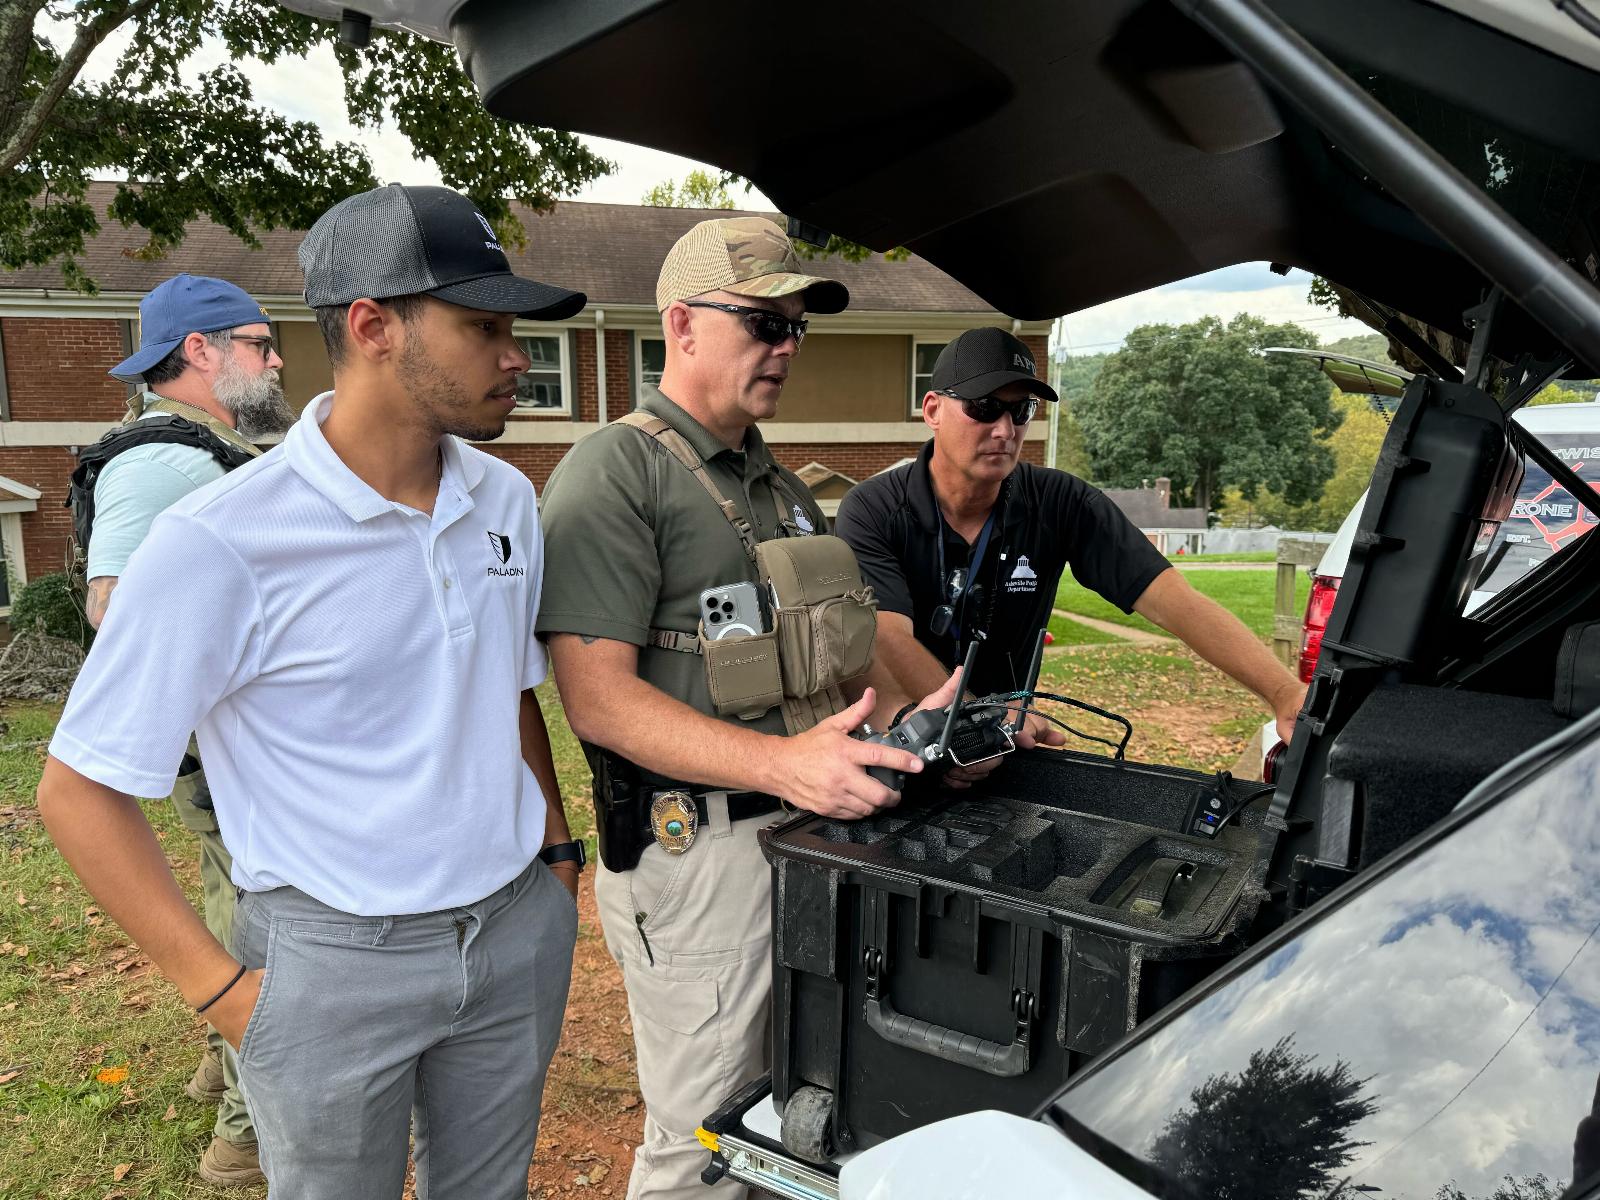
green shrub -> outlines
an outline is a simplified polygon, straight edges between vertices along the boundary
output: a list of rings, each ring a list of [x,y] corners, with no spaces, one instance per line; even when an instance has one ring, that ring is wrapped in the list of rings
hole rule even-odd
[[[94,633],[71,590],[67,574],[59,572],[42,576],[29,582],[14,595],[10,623],[14,633],[39,632],[75,643],[87,650],[93,639]]]

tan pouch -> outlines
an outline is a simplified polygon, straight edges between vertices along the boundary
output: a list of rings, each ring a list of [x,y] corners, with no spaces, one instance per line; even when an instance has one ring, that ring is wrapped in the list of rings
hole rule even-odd
[[[778,635],[775,631],[753,636],[709,640],[703,622],[699,630],[708,686],[714,707],[720,716],[736,716],[742,720],[757,720],[783,699],[783,683],[779,665]]]
[[[758,545],[758,558],[772,588],[784,695],[794,698],[808,697],[861,675],[870,664],[876,631],[876,603],[870,588],[862,583],[854,553],[842,539],[831,535],[772,539]]]

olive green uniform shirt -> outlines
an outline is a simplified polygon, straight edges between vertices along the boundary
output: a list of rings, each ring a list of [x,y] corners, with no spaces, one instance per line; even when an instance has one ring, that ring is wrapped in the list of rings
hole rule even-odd
[[[733,528],[692,474],[653,439],[630,426],[611,424],[584,438],[565,456],[546,484],[540,512],[545,541],[545,573],[537,624],[537,634],[569,633],[618,640],[640,647],[639,677],[707,715],[714,715],[702,655],[648,646],[650,628],[694,634],[698,630],[700,593],[707,588],[757,578]],[[639,408],[664,420],[692,445],[723,496],[740,508],[759,542],[783,533],[773,493],[800,532],[827,532],[827,521],[803,481],[776,463],[755,427],[747,430],[743,451],[732,451],[657,389],[646,385]],[[766,733],[784,733],[781,709],[776,706],[760,719],[739,723]]]

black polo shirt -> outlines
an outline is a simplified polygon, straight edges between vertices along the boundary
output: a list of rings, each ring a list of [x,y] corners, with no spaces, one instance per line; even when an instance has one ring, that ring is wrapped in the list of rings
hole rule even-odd
[[[967,687],[978,695],[1021,688],[1038,632],[1047,624],[1063,569],[1069,565],[1078,581],[1128,613],[1152,581],[1171,564],[1101,491],[1068,473],[1020,462],[1003,484],[993,526],[961,622],[963,640],[934,634],[930,625],[935,610],[945,602],[950,572],[970,565],[974,549],[942,520],[934,496],[929,469],[933,443],[930,439],[914,462],[862,481],[842,501],[833,530],[855,550],[864,580],[874,588],[881,610],[910,616],[917,639],[947,666],[955,667],[974,629],[987,632]],[[944,578],[940,579],[939,538],[944,538]]]

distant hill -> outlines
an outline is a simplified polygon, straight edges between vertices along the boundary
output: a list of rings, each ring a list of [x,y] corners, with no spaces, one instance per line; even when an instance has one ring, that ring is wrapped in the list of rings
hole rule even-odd
[[[1392,362],[1388,354],[1388,340],[1381,334],[1375,332],[1367,334],[1352,336],[1325,343],[1321,348],[1327,352],[1347,355],[1366,359],[1380,363]]]

